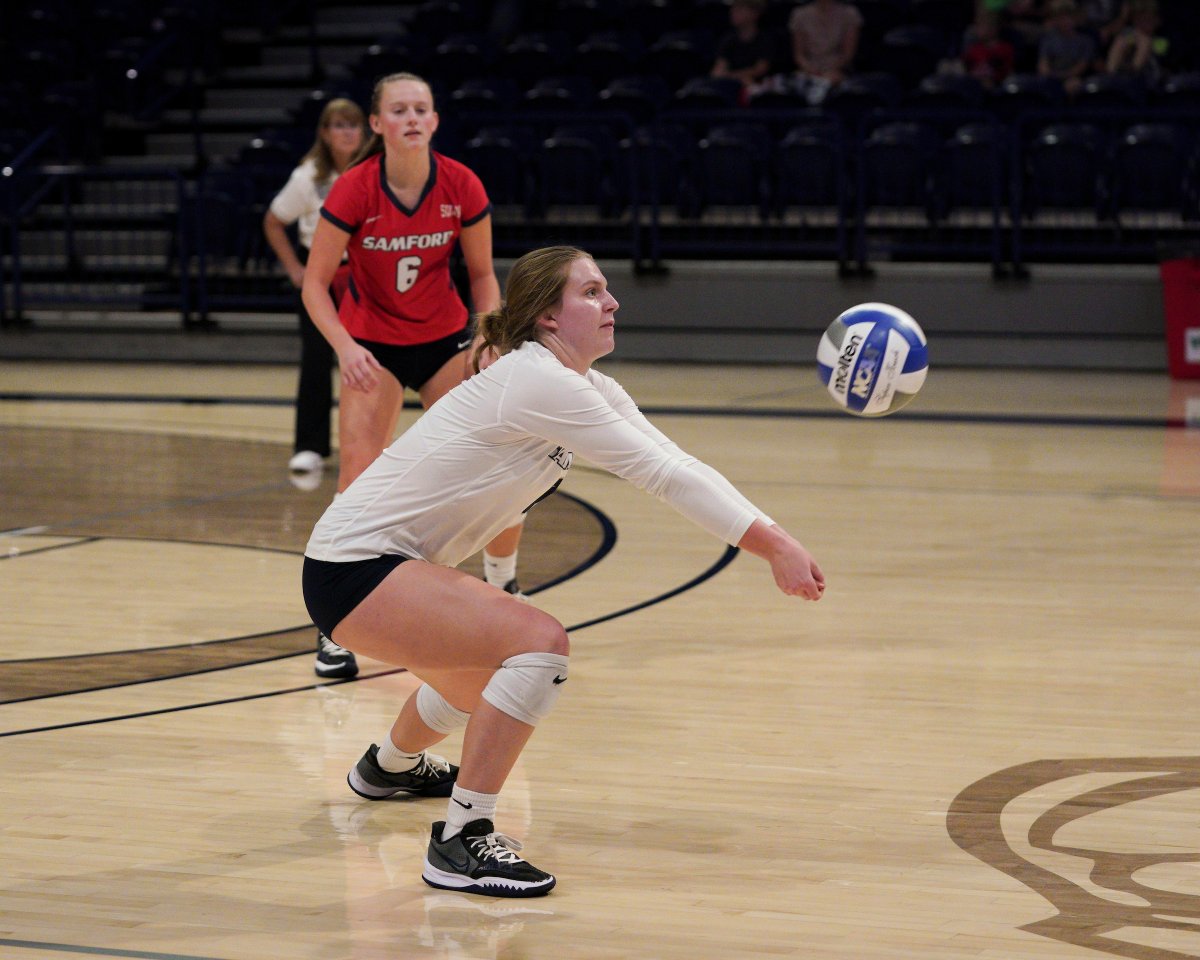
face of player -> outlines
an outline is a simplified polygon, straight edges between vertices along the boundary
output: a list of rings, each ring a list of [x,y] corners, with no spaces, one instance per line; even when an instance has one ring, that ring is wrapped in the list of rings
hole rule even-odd
[[[423,151],[427,150],[438,125],[438,116],[433,107],[432,93],[424,83],[410,80],[396,80],[385,85],[381,93],[378,114],[372,114],[369,119],[372,131],[382,136],[388,152]]]
[[[583,257],[572,262],[560,304],[542,321],[545,334],[543,342],[553,350],[565,364],[580,373],[585,372],[595,360],[610,353],[614,348],[615,313],[620,305],[608,290],[605,278],[593,260]]]
[[[363,140],[363,127],[349,118],[334,116],[326,126],[322,128],[321,135],[340,169],[344,167],[359,149]]]

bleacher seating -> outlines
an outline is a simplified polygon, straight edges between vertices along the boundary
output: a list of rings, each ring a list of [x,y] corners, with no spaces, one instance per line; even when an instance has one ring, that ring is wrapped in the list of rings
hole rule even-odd
[[[723,0],[563,0],[554,4],[526,4],[522,21],[500,36],[474,0],[434,0],[398,5],[237,5],[220,0],[170,5],[160,0],[110,0],[82,11],[62,0],[39,0],[4,13],[0,66],[0,163],[22,156],[23,177],[45,158],[120,169],[173,168],[185,180],[189,210],[171,213],[199,234],[176,249],[208,248],[229,289],[278,280],[255,221],[310,142],[317,114],[330,96],[347,95],[365,106],[378,77],[405,69],[429,78],[444,118],[436,146],[475,166],[497,205],[496,247],[501,256],[555,230],[555,212],[570,209],[572,235],[623,249],[635,260],[649,216],[667,255],[689,255],[701,223],[708,246],[735,257],[807,252],[799,230],[807,212],[822,210],[844,222],[885,206],[912,206],[928,220],[926,257],[958,255],[972,247],[938,232],[951,211],[984,211],[980,231],[997,230],[996,207],[1041,223],[1039,257],[1057,255],[1043,215],[1047,209],[1072,209],[1073,257],[1083,223],[1099,248],[1150,260],[1162,231],[1176,237],[1196,229],[1200,165],[1193,134],[1200,116],[1200,66],[1174,45],[1168,73],[1156,84],[1096,75],[1071,99],[1057,82],[1019,71],[992,91],[952,68],[970,5],[954,0],[854,0],[865,20],[856,69],[815,108],[784,82],[756,92],[707,75],[729,12]],[[44,250],[61,222],[23,199],[19,227]],[[763,23],[781,33],[799,0],[771,0]],[[1138,235],[1127,231],[1132,211],[1152,226]],[[19,205],[0,197],[10,224]],[[36,140],[42,155],[24,156]]]

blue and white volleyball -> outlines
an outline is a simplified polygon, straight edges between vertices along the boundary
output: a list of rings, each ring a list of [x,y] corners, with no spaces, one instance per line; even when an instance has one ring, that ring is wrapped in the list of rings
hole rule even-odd
[[[863,303],[846,310],[832,322],[821,338],[817,353],[819,376],[836,404],[851,414],[864,417],[880,417],[896,412],[913,400],[925,381],[928,367],[927,342],[922,329],[908,313],[892,305],[881,303]]]

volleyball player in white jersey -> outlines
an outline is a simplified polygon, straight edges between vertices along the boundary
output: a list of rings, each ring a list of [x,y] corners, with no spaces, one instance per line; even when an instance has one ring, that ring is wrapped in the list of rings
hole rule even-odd
[[[715,536],[767,560],[782,592],[816,601],[824,591],[824,576],[807,550],[754,506],[716,471],[686,454],[647,421],[620,385],[590,366],[613,349],[615,301],[593,259],[574,247],[548,247],[524,255],[511,268],[503,306],[480,318],[480,356],[496,360],[446,394],[355,480],[318,521],[305,552],[304,595],[317,626],[351,651],[405,667],[423,681],[378,747],[373,744],[349,775],[350,786],[366,798],[379,799],[396,794],[449,796],[446,820],[434,823],[422,877],[432,886],[497,896],[536,896],[550,891],[556,879],[517,856],[518,843],[492,829],[498,793],[538,721],[550,711],[568,676],[568,637],[553,617],[454,567],[509,524],[513,516],[556,488],[577,455],[653,493]],[[424,751],[464,724],[461,768]]]

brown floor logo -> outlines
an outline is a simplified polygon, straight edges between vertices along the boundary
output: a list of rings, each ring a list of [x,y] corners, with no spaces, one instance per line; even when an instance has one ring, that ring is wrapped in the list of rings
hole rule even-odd
[[[1187,887],[1200,891],[1195,869],[1200,860],[1200,845],[1195,842],[1197,815],[1194,803],[1185,821],[1158,813],[1143,825],[1134,801],[1156,801],[1200,787],[1200,757],[1039,760],[999,771],[967,787],[952,802],[946,823],[950,837],[965,851],[1031,888],[1056,907],[1057,915],[1021,928],[1048,938],[1138,960],[1162,960],[1200,957],[1200,894],[1172,888],[1186,872]],[[1120,851],[1063,841],[1096,835],[1084,818],[1118,813],[1123,831],[1110,845]],[[1014,819],[1029,826],[1018,841],[1011,826]],[[1147,886],[1146,879],[1163,882],[1162,886]],[[1071,785],[1063,781],[1083,777],[1084,781]],[[1028,844],[1026,855],[1013,848]],[[1009,818],[1001,823],[1005,808],[1010,808]],[[1036,860],[1053,861],[1057,870]],[[1062,800],[1062,790],[1075,790]]]

